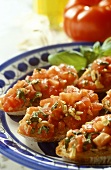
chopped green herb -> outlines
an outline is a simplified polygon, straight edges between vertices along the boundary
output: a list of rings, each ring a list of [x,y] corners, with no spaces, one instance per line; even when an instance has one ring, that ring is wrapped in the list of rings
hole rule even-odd
[[[25,101],[26,100],[24,91],[21,89],[17,89],[17,98],[22,99]]]
[[[109,65],[109,63],[105,61],[103,61],[99,63],[100,65],[107,66]]]
[[[36,69],[39,73],[41,70],[41,68],[36,68]]]
[[[40,92],[36,92],[35,97],[35,98],[39,98],[42,97],[42,93]]]
[[[86,133],[84,134],[86,138],[86,142],[85,140],[83,144],[83,149],[85,152],[88,148],[88,146],[89,144],[91,148],[96,148],[96,146],[93,142],[92,139],[96,137],[93,136],[99,135],[100,132],[93,132],[91,133]]]
[[[87,151],[87,146],[92,143],[90,141],[88,138],[85,142],[84,140],[83,146],[81,147],[83,147],[83,151]]]
[[[65,149],[67,150],[69,143],[72,137],[71,135],[70,137],[66,137],[65,140]]]
[[[25,80],[29,85],[31,81],[29,79],[25,79]]]
[[[38,131],[38,134],[41,134],[43,130],[44,131],[47,133],[49,132],[49,127],[47,126],[41,126]]]
[[[31,130],[31,134],[33,134],[35,132],[35,128],[32,128]]]
[[[30,84],[33,84],[31,85],[36,84],[40,83],[40,80],[39,79],[35,79],[31,81],[30,80]]]
[[[32,103],[37,99],[41,98],[42,97],[42,93],[40,92],[36,92],[34,96],[30,101]]]
[[[32,123],[30,119],[25,121],[27,122],[26,123],[29,125]]]
[[[87,142],[89,142],[90,143],[92,139],[93,134],[94,135],[98,135],[100,133],[98,132],[93,132],[91,133],[86,133],[84,134],[87,140]]]
[[[74,76],[76,75],[72,72],[70,70],[69,72],[68,70],[68,74],[70,74]]]
[[[58,102],[56,102],[53,106],[52,104],[51,111],[52,111],[57,108],[58,104]]]
[[[35,122],[39,122],[39,117],[35,116],[32,116],[30,119],[31,123]]]
[[[73,135],[78,135],[83,134],[79,131],[73,132],[75,134]]]
[[[35,117],[38,117],[39,114],[41,114],[45,117],[49,116],[42,111],[43,110],[37,110],[39,111],[34,111],[32,115]]]
[[[30,119],[31,120],[27,120],[27,124],[30,124],[34,122],[40,122],[41,117],[40,119],[39,116],[39,114],[42,114],[45,118],[49,115],[46,114],[41,110],[37,111],[33,111],[32,115]]]
[[[93,147],[94,149],[95,146],[93,142],[92,143],[93,135],[96,135],[100,133],[98,132],[93,132],[91,133],[86,133],[84,134],[86,138],[86,139],[83,144],[83,149],[85,152],[88,148],[89,143],[90,144],[92,148]]]

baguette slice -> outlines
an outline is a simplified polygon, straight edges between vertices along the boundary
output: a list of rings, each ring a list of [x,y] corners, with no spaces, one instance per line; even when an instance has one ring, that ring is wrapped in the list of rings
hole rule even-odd
[[[65,92],[63,92],[59,93],[59,96],[52,96],[49,98],[40,101],[40,105],[37,107],[32,107],[28,108],[25,115],[23,119],[19,122],[18,133],[24,136],[24,137],[28,137],[36,141],[48,142],[57,141],[64,138],[67,131],[72,128],[73,129],[80,128],[82,124],[86,122],[87,121],[91,120],[99,114],[99,112],[102,108],[102,104],[98,102],[98,96],[92,91],[84,89],[79,90],[79,89],[73,86],[67,86]]]
[[[95,60],[94,61],[86,70],[79,79],[77,85],[79,88],[83,88],[93,90],[93,91],[98,93],[100,92],[104,92],[108,91],[111,87],[111,70],[110,66],[111,62],[111,57],[109,56],[107,57],[99,58]]]
[[[62,141],[59,143],[59,147],[56,148],[56,154],[64,159],[64,160],[75,163],[75,164],[86,165],[111,165],[111,147],[107,147],[107,149],[105,148],[101,149],[97,149],[93,150],[95,149],[89,151],[80,153],[76,153],[75,157],[71,158],[73,157],[69,155],[73,154],[71,153],[76,151],[74,151],[66,152],[66,149],[64,147],[64,141]]]
[[[0,109],[6,112],[11,115],[24,115],[27,108],[31,106],[38,106],[40,102],[41,99],[49,98],[52,95],[57,95],[62,91],[69,85],[74,85],[77,83],[78,77],[76,69],[72,66],[64,65],[66,64],[62,64],[58,66],[52,66],[48,69],[38,68],[40,69],[34,69],[34,70],[31,76],[29,75],[28,74],[24,80],[18,80],[17,83],[13,84],[15,85],[9,89],[4,95],[0,97]]]
[[[111,165],[111,115],[107,115],[103,116],[99,116],[94,119],[90,122],[85,123],[82,127],[81,129],[71,130],[68,131],[65,138],[59,142],[58,146],[56,148],[56,154],[61,157],[64,158],[68,159],[70,161],[78,164],[93,165]]]

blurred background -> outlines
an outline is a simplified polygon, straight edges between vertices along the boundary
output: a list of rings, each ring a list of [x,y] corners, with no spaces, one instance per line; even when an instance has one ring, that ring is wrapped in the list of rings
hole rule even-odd
[[[58,11],[55,11],[58,9],[53,9],[53,12],[59,14],[60,13],[60,14],[58,18],[54,19],[54,18],[48,11],[50,10],[52,13],[51,9],[52,10],[51,6],[46,6],[46,4],[42,5],[41,0],[0,0],[0,23],[1,21],[0,28],[0,57],[2,60],[0,59],[0,64],[7,60],[7,59],[12,57],[18,54],[19,53],[46,45],[54,44],[58,43],[62,43],[70,41],[62,29],[62,22],[61,24],[62,18],[62,12]],[[60,1],[59,5],[61,5],[61,11],[63,10],[63,6],[65,6],[67,0],[63,0],[65,1]],[[47,16],[52,16],[52,18],[48,18]],[[40,8],[42,6],[43,8],[44,11]],[[54,1],[50,0],[48,1],[52,2]],[[51,25],[49,20],[49,19],[51,20]],[[38,3],[40,7],[38,8]],[[48,15],[43,15],[43,14],[47,14]],[[57,5],[57,3],[53,5]],[[56,23],[53,22],[56,21]]]

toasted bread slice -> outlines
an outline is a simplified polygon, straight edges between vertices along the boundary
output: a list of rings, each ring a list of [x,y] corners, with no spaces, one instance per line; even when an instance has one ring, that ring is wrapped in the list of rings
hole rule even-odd
[[[111,68],[109,66],[111,63],[111,57],[108,56],[108,57],[99,58],[95,60],[94,61],[86,70],[79,79],[77,85],[77,87],[82,88],[93,90],[95,92],[105,92],[111,88]]]
[[[61,140],[56,148],[56,154],[61,157],[62,157],[79,164],[88,164],[99,165],[104,164],[104,165],[108,164],[111,165],[111,120],[111,115],[106,115],[104,116],[99,116],[94,119],[90,122],[86,122],[83,126],[82,124],[82,128],[74,130],[69,130],[67,133],[66,137],[62,140]]]
[[[100,149],[99,148],[97,149],[92,149],[92,150],[80,153],[76,153],[76,156],[72,157],[73,152],[75,152],[75,150],[71,150],[70,152],[66,152],[66,150],[64,146],[64,140],[62,140],[59,144],[59,145],[56,149],[56,154],[66,160],[70,162],[71,162],[82,165],[111,165],[111,147],[104,148]]]
[[[18,133],[26,137],[29,137],[33,139],[33,140],[45,142],[46,141],[58,141],[64,137],[66,133],[69,129],[75,129],[81,127],[82,124],[92,119],[98,115],[100,110],[102,109],[102,104],[98,102],[98,96],[92,91],[84,89],[79,90],[79,89],[73,86],[67,86],[65,92],[63,92],[59,93],[59,96],[52,96],[49,98],[40,101],[40,106],[36,107],[29,107],[26,112],[26,114],[22,120],[20,121],[18,129]]]
[[[18,80],[16,84],[11,88],[2,96],[0,98],[0,109],[1,109],[9,114],[13,114],[16,115],[24,114],[26,109],[31,106],[38,106],[40,102],[41,99],[49,98],[52,95],[59,95],[59,93],[65,89],[68,85],[74,85],[76,84],[78,79],[78,75],[76,70],[73,66],[69,66],[64,64],[62,64],[58,66],[52,66],[48,69],[38,68],[40,69],[34,69],[34,70],[31,76],[27,75],[27,77],[23,80]]]

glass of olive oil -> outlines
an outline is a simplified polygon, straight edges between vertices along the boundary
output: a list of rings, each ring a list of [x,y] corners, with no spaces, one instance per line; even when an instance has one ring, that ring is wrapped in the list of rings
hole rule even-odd
[[[69,0],[33,0],[33,7],[34,11],[38,14],[45,15],[49,18],[51,28],[55,29],[59,29],[62,28],[63,18],[64,9],[68,1]]]

